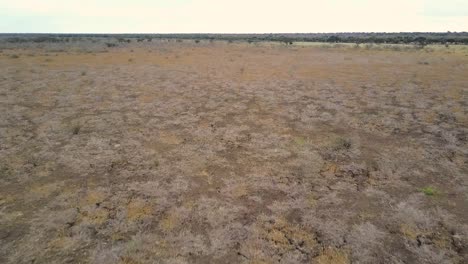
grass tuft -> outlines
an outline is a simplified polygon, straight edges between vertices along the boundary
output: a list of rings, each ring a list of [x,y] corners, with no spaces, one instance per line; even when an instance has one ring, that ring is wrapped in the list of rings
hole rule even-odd
[[[428,186],[423,188],[422,187],[421,192],[422,192],[426,195],[429,196],[433,196],[437,194],[438,192],[434,187]]]

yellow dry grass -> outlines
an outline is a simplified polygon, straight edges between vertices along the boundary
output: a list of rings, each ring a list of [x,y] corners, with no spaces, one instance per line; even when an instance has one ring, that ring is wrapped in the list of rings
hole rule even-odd
[[[127,206],[127,220],[130,221],[136,221],[150,216],[152,211],[152,209],[151,205],[146,202],[142,200],[132,200]]]
[[[159,225],[162,230],[168,232],[169,232],[175,229],[179,224],[179,217],[177,213],[173,210],[171,211],[170,211],[164,216]]]
[[[326,248],[321,252],[319,256],[314,259],[315,263],[320,264],[349,264],[350,260],[348,254],[344,251],[339,249],[331,248]]]

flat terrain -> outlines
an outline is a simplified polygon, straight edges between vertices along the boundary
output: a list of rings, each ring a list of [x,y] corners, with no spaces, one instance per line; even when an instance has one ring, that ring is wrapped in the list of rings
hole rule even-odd
[[[461,46],[416,48],[404,46],[300,45],[265,43],[170,41],[159,40],[108,47],[102,42],[0,44],[0,263],[381,263],[468,263],[468,47]]]

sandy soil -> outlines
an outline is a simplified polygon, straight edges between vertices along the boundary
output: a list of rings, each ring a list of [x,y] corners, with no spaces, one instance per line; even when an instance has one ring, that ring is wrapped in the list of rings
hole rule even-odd
[[[103,43],[3,46],[0,54],[0,263],[410,263],[468,263],[468,98],[468,48],[385,49],[345,46],[260,44],[186,41],[182,42],[154,41],[150,43],[131,43],[108,49]]]

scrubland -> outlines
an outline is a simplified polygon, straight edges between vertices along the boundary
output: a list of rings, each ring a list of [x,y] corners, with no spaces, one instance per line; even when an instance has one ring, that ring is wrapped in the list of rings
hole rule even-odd
[[[293,44],[179,40],[158,40],[107,45],[105,40],[62,43],[0,43],[0,263],[405,263],[468,263],[468,257],[468,99],[468,46],[440,46]]]

